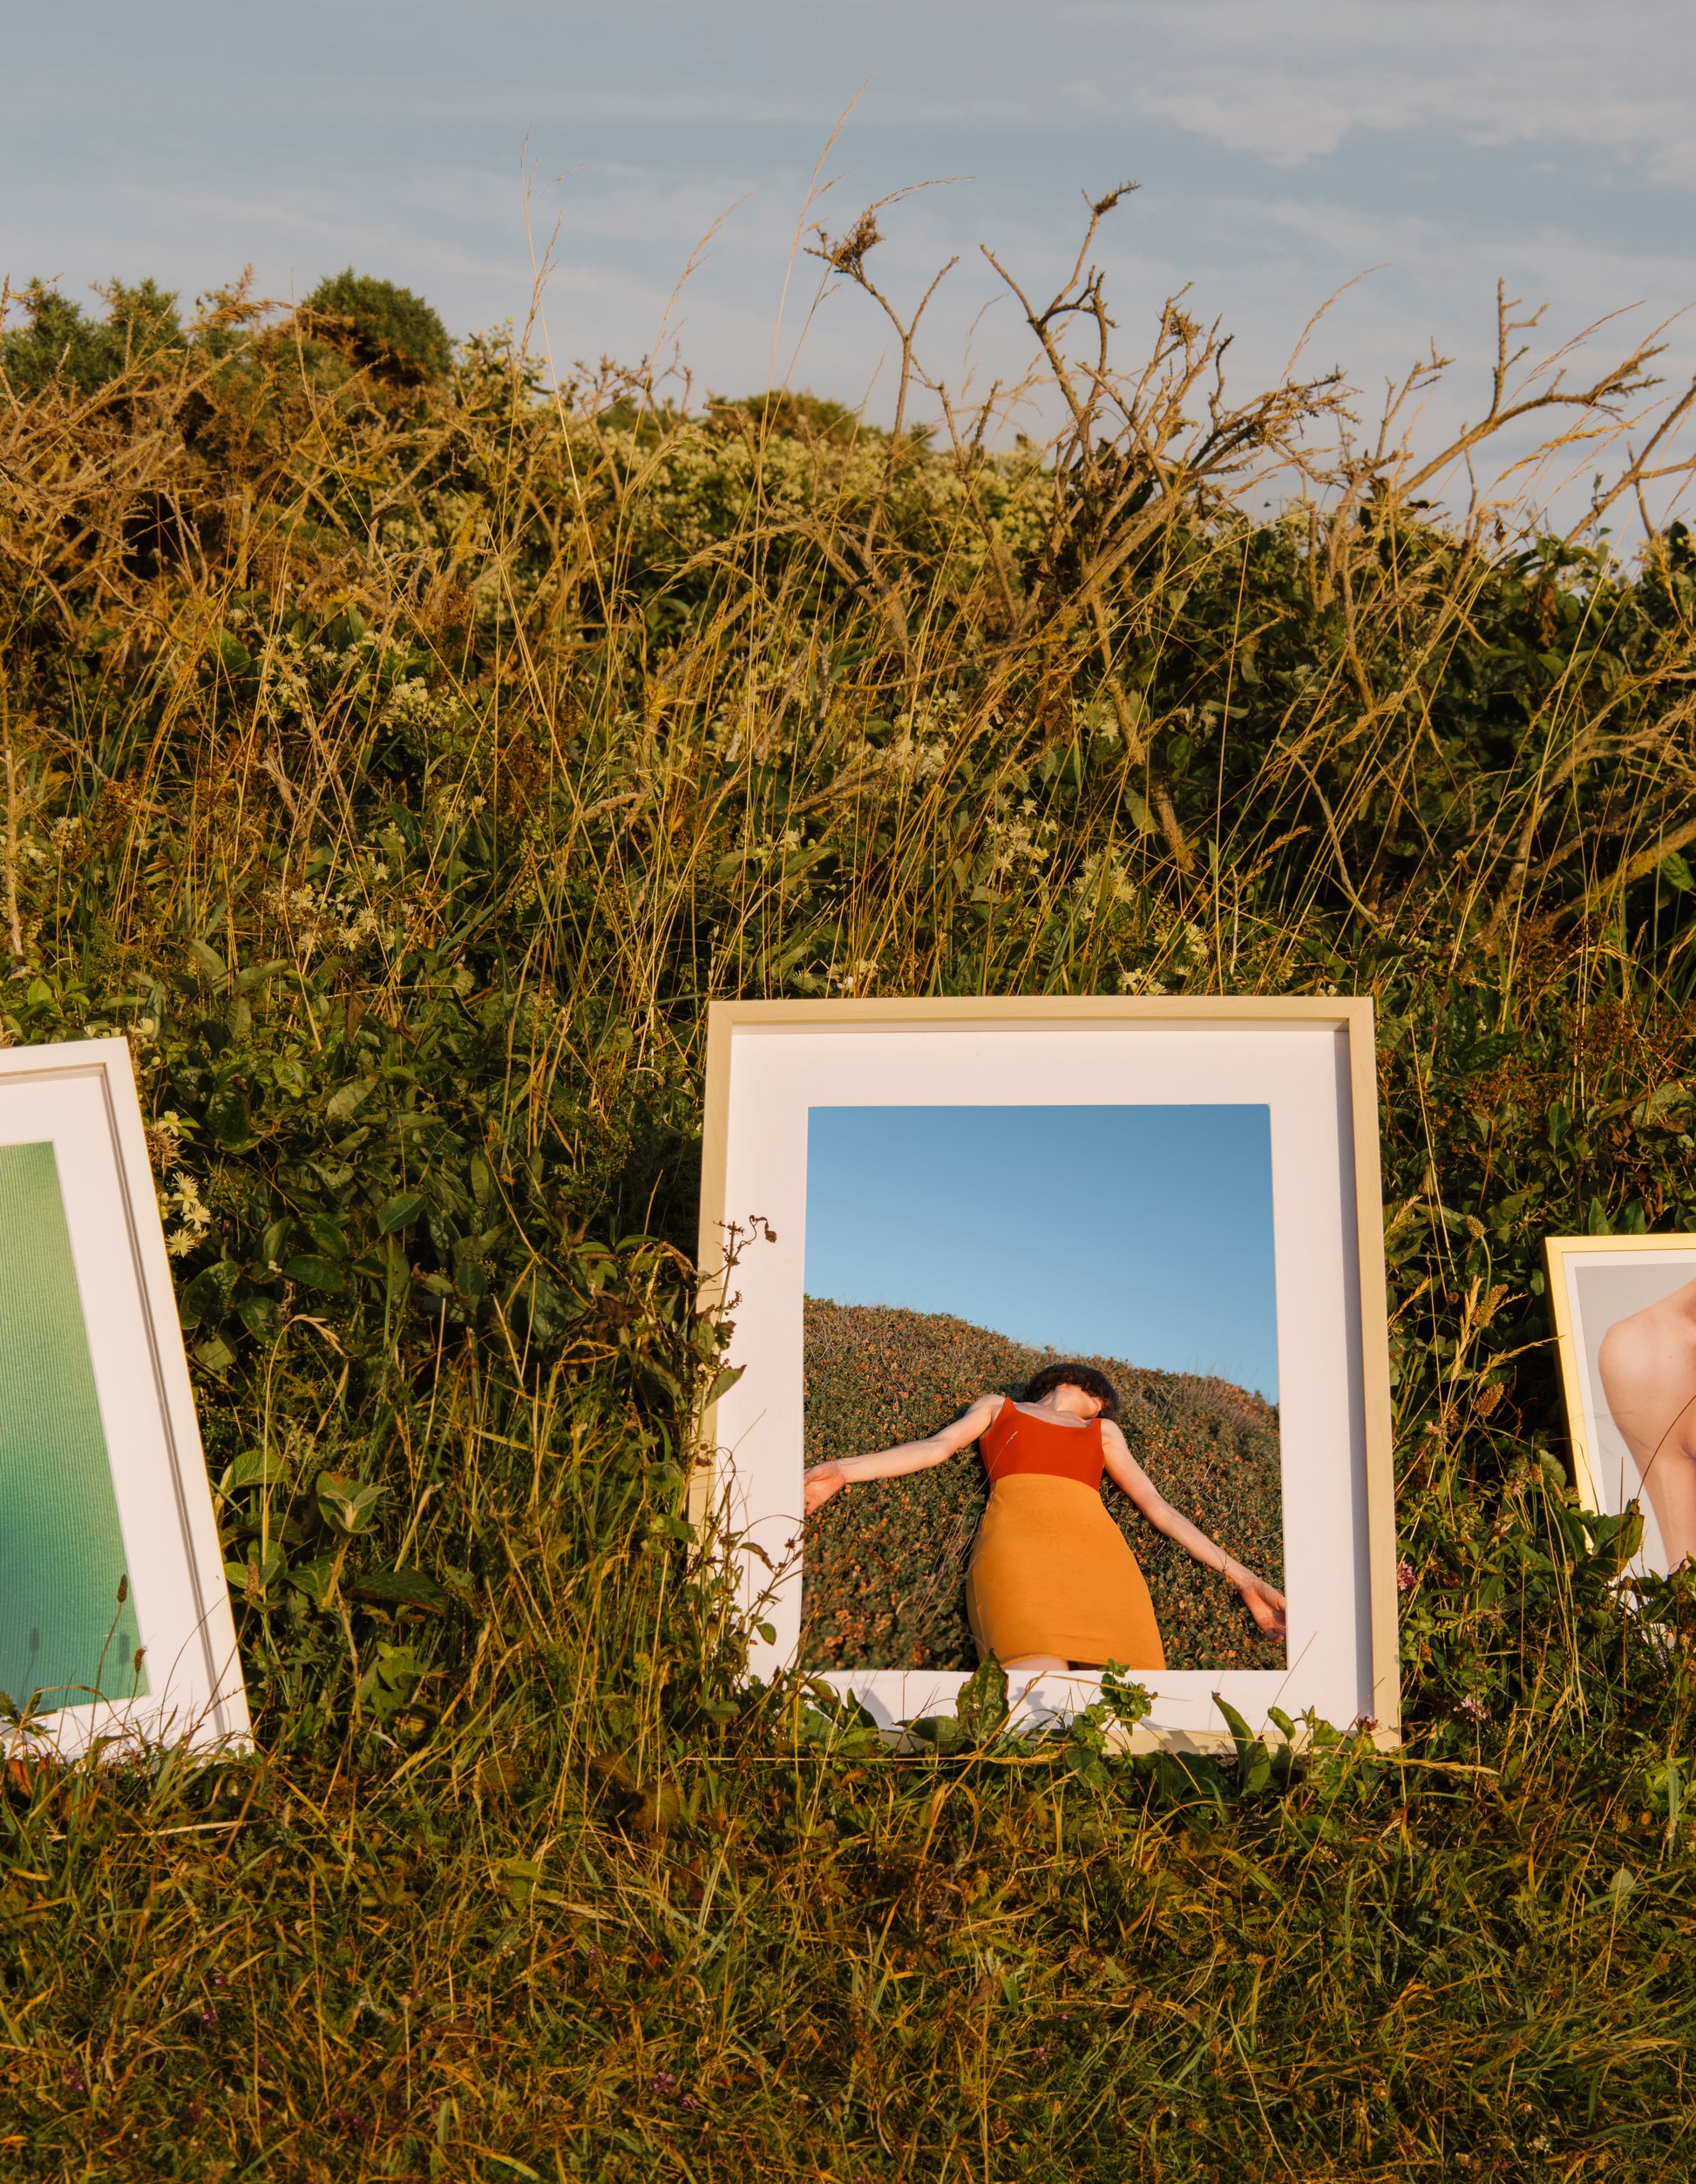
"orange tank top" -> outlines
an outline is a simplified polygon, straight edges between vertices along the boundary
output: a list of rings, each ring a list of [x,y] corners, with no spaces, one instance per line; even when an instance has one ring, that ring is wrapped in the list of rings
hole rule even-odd
[[[1099,1491],[1105,1461],[1098,1419],[1072,1428],[1052,1423],[1020,1408],[1009,1397],[980,1439],[979,1447],[991,1482],[1014,1474],[1033,1473],[1067,1478]]]

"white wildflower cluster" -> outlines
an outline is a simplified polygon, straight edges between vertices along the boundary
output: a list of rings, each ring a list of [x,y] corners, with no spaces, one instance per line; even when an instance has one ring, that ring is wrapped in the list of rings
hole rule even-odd
[[[397,684],[385,700],[381,718],[383,726],[390,732],[401,732],[420,739],[444,733],[453,727],[459,713],[457,701],[451,692],[432,692],[423,678],[411,677]]]
[[[879,435],[807,440],[781,433],[758,439],[702,419],[688,419],[671,431],[659,451],[628,431],[577,433],[584,476],[609,468],[627,484],[621,522],[637,552],[661,543],[668,555],[705,552],[757,507],[767,519],[790,521],[802,534],[864,530],[866,509],[889,487],[889,444]],[[1028,449],[982,456],[966,477],[950,454],[921,454],[902,466],[892,490],[905,522],[928,519],[947,546],[948,579],[963,586],[994,563],[1002,570],[1038,551],[1045,536],[1055,488],[1036,452]]]
[[[921,786],[939,777],[946,769],[951,747],[949,739],[943,736],[925,737],[904,731],[888,748],[884,757],[888,767],[905,779]]]
[[[355,954],[377,947],[393,956],[417,944],[431,924],[431,907],[420,893],[405,892],[383,852],[362,846],[337,879],[279,884],[267,897],[268,907],[282,921],[304,959],[324,948]]]
[[[1143,940],[1144,959],[1141,963],[1122,967],[1116,978],[1120,993],[1160,994],[1170,989],[1162,972],[1181,975],[1205,965],[1211,959],[1208,936],[1199,926],[1172,912],[1156,895],[1149,900]]]
[[[212,1226],[212,1214],[200,1195],[199,1182],[180,1165],[182,1139],[189,1127],[175,1111],[167,1112],[145,1130],[149,1156],[161,1179],[157,1194],[161,1217],[166,1227],[166,1251],[175,1258],[189,1255],[204,1241]]]
[[[185,1171],[176,1170],[168,1180],[167,1187],[159,1192],[160,1213],[167,1224],[166,1248],[172,1257],[185,1257],[195,1250],[204,1240],[211,1227],[212,1215],[200,1194],[197,1181]],[[167,1225],[174,1220],[176,1227]]]
[[[963,717],[963,705],[958,690],[943,691],[895,716],[896,736],[880,755],[884,767],[904,780],[921,786],[939,777],[946,770]]]
[[[539,1045],[546,1043],[559,1026],[569,1017],[570,1011],[551,985],[526,985],[516,1004],[515,1021],[520,1034],[527,1034]]]
[[[1026,796],[1015,804],[1009,797],[999,796],[987,822],[985,831],[990,884],[1032,876],[1047,864],[1055,848],[1059,831],[1058,821],[1041,813],[1035,799]]]
[[[342,648],[327,645],[315,637],[302,637],[288,630],[275,642],[267,642],[260,657],[260,687],[255,707],[256,723],[272,729],[295,719],[316,724],[317,710],[312,686],[315,678],[320,688],[371,675],[380,665],[388,648],[376,631],[368,631]],[[228,625],[233,629],[243,626],[243,616],[232,614]]]
[[[428,803],[428,815],[437,825],[444,829],[459,827],[487,808],[487,797],[480,792],[468,794],[463,783],[451,788],[444,787],[432,795]]]
[[[875,979],[880,968],[879,958],[856,959],[850,966],[845,967],[834,961],[828,967],[826,982],[830,988],[847,998],[864,991]]]
[[[1117,848],[1113,845],[1087,853],[1072,884],[1072,892],[1081,909],[1090,915],[1121,908],[1136,899],[1137,891],[1124,866]]]

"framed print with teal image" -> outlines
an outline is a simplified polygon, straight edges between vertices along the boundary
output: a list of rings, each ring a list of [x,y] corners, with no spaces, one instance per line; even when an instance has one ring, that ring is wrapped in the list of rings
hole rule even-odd
[[[50,1749],[68,1757],[93,1747],[168,1740],[222,1746],[246,1740],[248,1723],[214,1521],[128,1048],[119,1039],[0,1051],[0,1734],[9,1755]]]

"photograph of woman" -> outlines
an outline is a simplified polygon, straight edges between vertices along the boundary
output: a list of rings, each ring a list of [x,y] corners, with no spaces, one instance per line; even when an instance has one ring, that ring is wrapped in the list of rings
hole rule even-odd
[[[1598,1348],[1598,1370],[1609,1413],[1628,1449],[1659,1530],[1669,1571],[1696,1553],[1696,1280],[1686,1280],[1670,1292],[1608,1325]]]
[[[1103,1473],[1131,1500],[1143,1519],[1235,1589],[1260,1632],[1282,1638],[1286,1623],[1284,1595],[1230,1555],[1165,1499],[1132,1455],[1120,1427],[1118,1394],[1107,1375],[1085,1364],[1056,1361],[1032,1377],[1021,1401],[1001,1394],[984,1394],[958,1418],[930,1436],[885,1449],[811,1465],[803,1475],[807,1516],[857,1483],[928,1470],[977,1444],[992,1489],[971,1550],[966,1581],[967,1618],[980,1659],[994,1656],[1007,1671],[1035,1673],[1097,1669],[1111,1662],[1131,1671],[1163,1670],[1167,1659],[1150,1592],[1132,1550],[1102,1503]]]

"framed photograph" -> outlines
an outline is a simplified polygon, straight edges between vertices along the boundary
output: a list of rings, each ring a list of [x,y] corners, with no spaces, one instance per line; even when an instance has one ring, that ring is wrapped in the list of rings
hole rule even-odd
[[[72,1756],[108,1741],[168,1740],[212,1747],[244,1741],[249,1727],[231,1612],[155,1190],[126,1041],[112,1038],[0,1050],[0,1686],[7,1700],[0,1736],[9,1757],[33,1751]]]
[[[1394,1521],[1374,1060],[1369,1000],[1090,998],[722,1003],[710,1011],[700,1252],[708,1292],[725,1301],[737,1378],[709,1417],[697,1513],[715,1496],[743,1556],[745,1598],[764,1629],[756,1672],[797,1663],[858,1699],[886,1727],[946,1710],[985,1653],[1001,1659],[1025,1708],[1063,1713],[1089,1701],[1110,1664],[1153,1692],[1155,1738],[1211,1745],[1225,1733],[1218,1693],[1260,1729],[1272,1708],[1399,1735]]]
[[[1584,1504],[1600,1514],[1617,1515],[1636,1501],[1644,1519],[1644,1539],[1637,1567],[1666,1574],[1696,1550],[1696,1234],[1545,1238],[1545,1251],[1577,1492]]]

